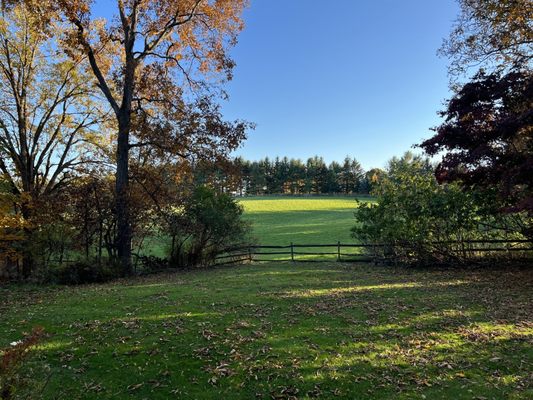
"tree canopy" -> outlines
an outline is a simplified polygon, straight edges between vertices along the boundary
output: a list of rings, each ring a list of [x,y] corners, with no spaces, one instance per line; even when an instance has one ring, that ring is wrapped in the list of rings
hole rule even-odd
[[[464,85],[460,91],[449,101],[447,109],[440,114],[446,119],[443,124],[436,128],[436,135],[420,144],[431,156],[444,151],[442,160],[436,171],[439,181],[459,180],[470,186],[491,187],[497,188],[509,210],[533,212],[533,75],[529,72],[512,72],[504,75],[479,73],[471,82]]]
[[[185,135],[172,134],[175,123],[189,118],[190,114],[184,105],[187,101],[186,88],[191,89],[193,93],[211,88],[212,77],[220,77],[224,80],[230,79],[234,63],[228,55],[227,49],[236,42],[237,35],[244,26],[240,17],[246,0],[157,0],[117,0],[114,4],[114,17],[109,21],[93,16],[93,3],[88,0],[81,1],[62,0],[57,2],[59,13],[65,16],[68,29],[64,39],[64,47],[73,59],[87,57],[96,85],[101,91],[115,115],[116,137],[116,185],[117,241],[118,256],[126,274],[131,273],[131,248],[132,232],[130,220],[129,178],[130,148],[148,146],[175,151],[177,147],[158,139],[167,138],[178,141],[177,149],[186,148],[192,138],[191,131],[210,131],[210,135],[218,136],[218,140],[204,141],[205,145],[223,142],[232,150],[243,137],[243,125],[234,128],[227,124],[219,124],[216,118],[209,117],[212,108],[205,107],[205,98],[197,108],[200,112],[208,111],[208,118],[193,121]],[[157,132],[147,140],[142,136],[153,131]]]
[[[498,69],[507,69],[530,64],[533,54],[533,2],[529,0],[458,0],[461,10],[449,37],[444,42],[440,50],[441,54],[451,59],[449,70],[452,75],[456,77],[463,74],[473,68]]]

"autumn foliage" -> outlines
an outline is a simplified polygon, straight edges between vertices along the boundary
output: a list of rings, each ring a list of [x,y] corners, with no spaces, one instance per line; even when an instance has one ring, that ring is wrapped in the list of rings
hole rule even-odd
[[[420,145],[431,155],[445,151],[436,173],[440,182],[459,181],[470,187],[497,189],[500,196],[502,208],[510,212],[520,212],[533,213],[533,75],[527,71],[514,71],[504,75],[498,73],[490,74],[479,73],[472,81],[464,85],[458,93],[449,101],[447,109],[441,113],[446,121],[436,129],[436,135]],[[530,235],[529,226],[524,229]]]
[[[243,26],[240,14],[247,3],[242,0],[198,0],[164,1],[133,0],[113,2],[114,15],[108,21],[96,15],[93,1],[62,1],[55,2],[3,2],[0,20],[0,80],[4,88],[0,95],[0,171],[7,186],[2,191],[2,244],[12,252],[21,243],[22,275],[27,278],[50,263],[62,264],[67,253],[79,252],[92,259],[95,246],[99,266],[104,256],[110,263],[120,262],[124,276],[133,272],[132,253],[150,230],[157,229],[149,220],[170,202],[178,202],[188,194],[176,192],[183,187],[185,165],[203,162],[222,164],[230,152],[239,146],[251,125],[243,121],[224,121],[217,100],[225,97],[222,84],[231,78],[234,63],[228,54]]]

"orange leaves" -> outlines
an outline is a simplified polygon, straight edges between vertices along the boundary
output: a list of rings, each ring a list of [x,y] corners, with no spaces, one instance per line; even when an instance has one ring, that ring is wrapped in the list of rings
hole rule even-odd
[[[2,356],[0,360],[0,376],[9,373],[9,371],[17,367],[26,355],[31,347],[35,345],[40,341],[44,334],[44,328],[38,326],[33,328],[32,332],[19,341],[13,342],[11,343],[11,347],[6,349],[2,352]]]
[[[133,52],[138,61],[144,64],[161,63],[168,69],[178,69],[181,74],[198,73],[205,76],[212,72],[217,74],[223,72],[228,76],[233,64],[227,62],[227,48],[235,43],[238,33],[245,27],[241,15],[248,1],[240,0],[200,0],[162,1],[146,0],[138,2],[128,1],[114,3],[115,17],[108,19],[108,24],[98,23],[98,15],[91,15],[90,1],[74,1],[62,0],[60,6],[65,17],[76,27],[83,26],[83,35],[90,44],[96,54],[109,53],[111,59],[118,60],[129,51]],[[101,67],[111,79],[111,74],[121,70],[121,66],[115,64],[113,69]],[[130,31],[135,31],[134,46],[128,48],[127,42]],[[71,47],[77,47],[75,42],[71,41],[66,44]],[[123,18],[119,17],[123,11]]]

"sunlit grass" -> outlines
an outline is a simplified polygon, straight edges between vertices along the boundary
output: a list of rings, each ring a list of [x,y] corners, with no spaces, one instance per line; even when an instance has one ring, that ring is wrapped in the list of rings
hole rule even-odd
[[[292,242],[296,244],[334,244],[340,241],[345,244],[355,243],[350,231],[355,223],[354,211],[357,207],[357,202],[355,197],[344,196],[340,197],[270,197],[266,196],[243,198],[237,201],[244,207],[244,214],[243,219],[251,223],[253,235],[258,244],[267,245],[288,245]],[[148,236],[143,243],[142,253],[163,257],[167,256],[170,243],[169,239],[165,234]],[[336,259],[335,255],[312,256],[298,255],[297,258],[330,261]],[[301,248],[297,251],[321,253],[336,252],[335,248]],[[258,256],[257,259],[278,260],[291,258],[287,254],[276,256]],[[349,248],[343,248],[343,253],[350,254],[359,254],[361,249]],[[361,197],[358,201],[365,202],[375,201],[371,198]]]
[[[291,242],[298,244],[329,244],[338,242],[349,243],[355,242],[350,235],[350,229],[355,223],[354,214],[357,204],[355,197],[256,197],[239,200],[245,211],[244,218],[252,222],[254,234],[261,244],[276,245],[287,245]],[[373,201],[367,198],[360,198],[360,201]]]
[[[266,264],[127,280],[109,284],[70,288],[0,287],[0,296],[5,300],[0,306],[0,348],[20,339],[36,325],[44,326],[47,336],[31,353],[23,371],[31,383],[19,393],[21,397],[52,399],[253,399],[324,398],[415,399],[532,399],[531,366],[533,362],[533,322],[531,318],[532,272],[525,270],[447,271],[358,266],[331,263],[318,265]],[[42,384],[49,377],[41,397]]]
[[[464,284],[467,282],[455,281],[451,281],[449,282],[443,282],[427,283],[423,284],[418,282],[394,283],[388,284],[371,285],[367,286],[362,285],[313,290],[298,290],[286,292],[287,293],[277,294],[286,297],[294,297],[305,298],[325,296],[333,296],[345,293],[355,292],[397,289],[414,288],[434,286],[451,286]]]

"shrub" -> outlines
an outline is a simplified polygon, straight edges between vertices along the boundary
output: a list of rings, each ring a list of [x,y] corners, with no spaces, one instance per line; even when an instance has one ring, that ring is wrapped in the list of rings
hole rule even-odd
[[[80,260],[57,267],[54,271],[53,278],[57,283],[69,285],[73,285],[105,282],[111,280],[120,276],[120,271],[119,267],[112,264],[101,264],[84,260]]]
[[[498,230],[493,229],[497,222],[486,205],[492,200],[489,194],[481,194],[472,190],[464,191],[457,183],[441,185],[436,181],[431,164],[424,158],[407,154],[401,159],[394,159],[390,162],[387,175],[373,192],[377,198],[377,203],[360,203],[355,215],[358,223],[352,230],[352,235],[363,242],[382,245],[374,248],[374,255],[403,262],[434,263],[445,263],[453,261],[464,261],[471,256],[471,246],[466,240],[473,239],[489,239],[498,235]]]
[[[13,398],[22,387],[26,385],[26,379],[21,372],[24,360],[28,355],[31,347],[39,343],[45,331],[42,327],[34,327],[32,332],[19,341],[12,343],[10,347],[0,350],[0,399],[7,400]]]
[[[169,263],[167,259],[150,255],[148,256],[139,256],[140,270],[136,272],[140,274],[148,274],[158,272],[169,268]]]
[[[250,226],[242,220],[243,208],[233,198],[226,194],[217,192],[210,188],[202,186],[195,189],[189,199],[185,201],[183,206],[170,211],[169,228],[172,241],[170,256],[170,263],[176,266],[207,266],[213,264],[217,255],[239,246],[243,246],[250,243]]]

